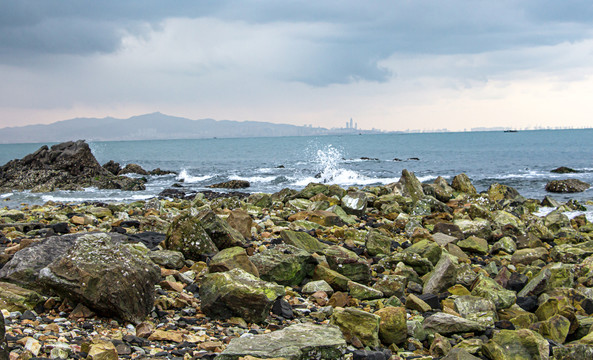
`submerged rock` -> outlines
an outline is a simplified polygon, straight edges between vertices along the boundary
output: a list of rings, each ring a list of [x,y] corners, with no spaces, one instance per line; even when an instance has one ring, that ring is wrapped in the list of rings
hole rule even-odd
[[[553,180],[546,184],[545,190],[549,192],[560,193],[569,193],[582,192],[586,190],[590,187],[590,184],[584,182],[577,179],[566,179],[564,180]]]
[[[229,180],[231,181],[214,184],[207,186],[209,188],[218,188],[237,189],[246,188],[250,187],[250,183],[248,181],[242,180]]]

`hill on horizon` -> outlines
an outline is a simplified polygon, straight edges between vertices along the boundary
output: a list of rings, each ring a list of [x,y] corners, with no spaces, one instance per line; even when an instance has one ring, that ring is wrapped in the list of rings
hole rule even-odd
[[[0,143],[21,143],[60,142],[81,139],[92,141],[149,140],[182,139],[251,137],[266,136],[298,136],[327,135],[334,132],[323,128],[253,121],[238,121],[205,119],[195,120],[167,115],[157,112],[149,114],[134,116],[127,119],[120,119],[111,117],[101,118],[77,118],[55,122],[50,124],[29,125],[18,127],[8,127],[0,129]]]

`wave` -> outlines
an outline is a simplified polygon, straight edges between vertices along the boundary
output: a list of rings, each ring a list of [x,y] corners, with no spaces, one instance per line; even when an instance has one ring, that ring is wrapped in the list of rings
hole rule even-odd
[[[0,194],[0,198],[2,199],[7,198],[13,195],[13,193],[3,193],[5,194]]]
[[[269,183],[275,180],[276,180],[277,176],[259,176],[243,177],[235,175],[231,175],[230,177],[229,175],[229,180],[243,180],[247,181],[251,183]]]
[[[135,194],[127,196],[124,194],[119,193],[112,196],[107,194],[103,196],[90,196],[86,195],[82,196],[73,196],[53,194],[45,194],[41,196],[42,201],[45,202],[51,201],[56,202],[61,202],[65,203],[72,202],[99,201],[108,201],[121,202],[132,201],[147,200],[156,196],[152,194]]]
[[[213,176],[209,175],[199,176],[194,176],[190,175],[186,169],[182,169],[176,179],[179,181],[183,180],[183,182],[188,183],[195,183],[204,181],[212,178]]]
[[[569,219],[573,219],[577,216],[585,214],[585,215],[589,222],[593,221],[593,209],[589,209],[585,211],[569,211],[563,212]],[[556,209],[553,207],[540,207],[539,211],[532,213],[535,215],[540,217],[544,217],[548,215],[550,213]]]

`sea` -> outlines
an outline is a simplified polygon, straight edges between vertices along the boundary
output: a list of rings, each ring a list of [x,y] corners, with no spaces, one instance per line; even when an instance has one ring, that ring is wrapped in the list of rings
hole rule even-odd
[[[301,189],[311,182],[337,184],[345,188],[390,184],[399,180],[403,168],[413,172],[421,182],[430,182],[440,175],[449,181],[457,174],[466,173],[478,191],[485,191],[491,183],[499,183],[515,187],[524,197],[542,200],[547,195],[559,201],[575,199],[583,203],[593,200],[593,188],[581,193],[567,194],[550,194],[545,191],[546,182],[556,179],[575,178],[593,184],[593,129],[573,130],[541,130],[510,132],[496,131],[472,132],[367,134],[331,136],[297,137],[213,138],[208,139],[88,142],[94,155],[102,165],[112,159],[121,164],[136,163],[148,170],[156,168],[175,171],[177,175],[149,176],[145,191],[132,192],[89,188],[82,191],[59,191],[48,193],[17,192],[0,194],[0,207],[16,208],[28,204],[42,204],[48,201],[71,202],[99,201],[104,202],[128,202],[151,199],[177,182],[188,192],[209,190],[208,185],[231,180],[248,180],[252,186],[240,191],[272,193],[284,188]],[[0,144],[0,164],[25,156],[43,145],[39,144]],[[574,174],[555,174],[550,171],[561,166],[571,167],[579,172]],[[588,206],[587,217],[593,221],[593,208]]]

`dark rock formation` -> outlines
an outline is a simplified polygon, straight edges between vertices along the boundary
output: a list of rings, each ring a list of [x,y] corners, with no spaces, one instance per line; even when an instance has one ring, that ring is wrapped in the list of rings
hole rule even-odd
[[[553,173],[558,173],[562,174],[569,173],[578,173],[578,171],[568,167],[562,166],[550,171]]]
[[[104,164],[103,165],[102,167],[114,175],[118,175],[122,169],[120,164],[111,160],[110,161]]]
[[[586,190],[590,187],[590,184],[584,182],[577,179],[566,179],[564,180],[553,180],[546,184],[545,190],[549,192],[560,193],[569,193],[582,192]]]
[[[222,188],[235,189],[246,188],[250,187],[250,183],[248,181],[242,180],[231,180],[231,181],[219,183],[207,186],[207,187],[212,188]]]
[[[50,148],[43,146],[34,153],[28,155],[21,159],[12,160],[0,168],[0,190],[24,190],[29,189],[35,192],[47,192],[60,189],[65,190],[81,190],[86,187],[96,187],[104,189],[144,190],[144,180],[115,176],[100,165],[92,154],[88,145],[82,140],[74,142],[68,142],[55,145]]]
[[[123,175],[131,173],[135,174],[144,175],[149,175],[149,172],[148,172],[139,165],[135,164],[131,163],[133,164],[128,164],[117,174],[119,175]]]

